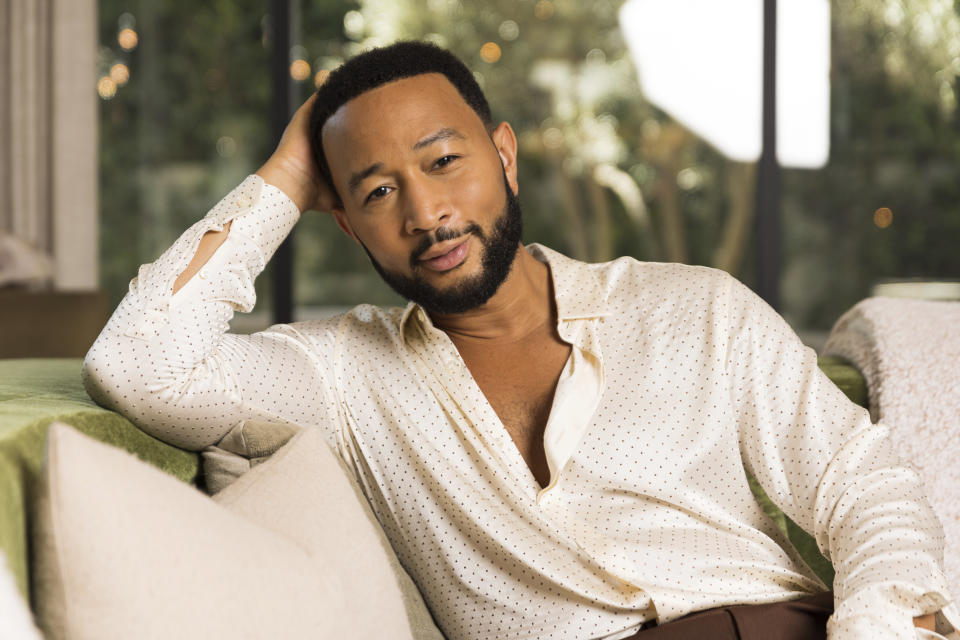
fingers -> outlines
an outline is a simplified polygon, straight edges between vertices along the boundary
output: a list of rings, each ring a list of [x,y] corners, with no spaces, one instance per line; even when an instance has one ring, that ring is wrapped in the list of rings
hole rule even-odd
[[[334,191],[326,182],[323,177],[319,175],[319,171],[316,171],[315,176],[317,191],[317,196],[313,208],[318,211],[329,212],[340,203]],[[318,96],[317,92],[313,92],[309,98],[300,106],[294,116],[293,120],[302,120],[300,129],[305,136],[309,137],[309,117]]]
[[[323,178],[318,179],[318,189],[316,201],[314,206],[315,210],[329,213],[339,206],[339,202],[333,190],[328,186]]]
[[[318,95],[315,91],[296,111],[291,121],[303,120],[307,122],[309,121],[309,116]]]

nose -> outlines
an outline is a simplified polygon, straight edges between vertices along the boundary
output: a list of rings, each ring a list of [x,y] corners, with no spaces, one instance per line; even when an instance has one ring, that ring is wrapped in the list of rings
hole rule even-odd
[[[411,180],[407,185],[405,203],[406,210],[404,223],[406,232],[411,235],[416,235],[424,232],[428,232],[446,224],[451,216],[451,208],[443,190],[425,180]]]

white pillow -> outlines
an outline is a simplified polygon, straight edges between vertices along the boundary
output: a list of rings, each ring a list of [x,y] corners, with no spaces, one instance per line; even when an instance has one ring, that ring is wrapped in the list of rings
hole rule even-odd
[[[203,475],[207,493],[212,495],[218,493],[253,467],[266,461],[299,431],[300,427],[294,424],[259,420],[248,420],[235,427],[215,445],[206,447],[201,451]]]
[[[34,567],[37,620],[48,639],[291,638],[412,638],[412,625],[385,552],[334,457],[316,429],[304,429],[267,462],[256,467],[212,500],[201,492],[136,459],[133,455],[96,441],[61,423],[50,427],[45,471],[39,492]],[[325,483],[346,482],[354,506],[343,491],[326,488]]]

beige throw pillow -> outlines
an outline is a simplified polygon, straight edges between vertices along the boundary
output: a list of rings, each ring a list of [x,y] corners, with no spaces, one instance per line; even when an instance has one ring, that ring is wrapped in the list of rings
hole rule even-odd
[[[254,468],[218,497],[218,502],[126,453],[92,439],[61,423],[50,427],[45,471],[37,502],[34,569],[34,593],[38,622],[48,639],[177,638],[441,638],[437,630],[417,637],[385,551],[344,475],[316,429],[303,429],[267,462]],[[324,486],[333,481],[335,470],[350,494]],[[342,506],[353,499],[353,508]]]
[[[340,578],[346,599],[355,606],[355,615],[370,618],[358,624],[351,638],[380,637],[385,629],[390,629],[389,638],[414,638],[418,640],[443,640],[414,582],[403,568],[365,498],[342,461],[328,446],[317,428],[306,427],[290,439],[289,443],[215,495],[213,499],[250,520],[285,533],[312,552],[323,556]],[[269,442],[272,438],[259,431],[261,438],[247,438],[247,442]],[[259,448],[249,443],[247,452],[266,452],[271,447]],[[372,605],[376,612],[364,611]]]
[[[260,420],[249,420],[234,428],[216,444],[202,449],[202,454],[204,481],[207,493],[212,495],[218,493],[252,468],[266,461],[292,437],[301,428],[295,424],[271,422]]]

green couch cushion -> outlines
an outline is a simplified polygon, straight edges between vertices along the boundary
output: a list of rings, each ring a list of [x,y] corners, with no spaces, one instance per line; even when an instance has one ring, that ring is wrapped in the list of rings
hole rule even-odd
[[[818,366],[848,397],[853,402],[863,407],[868,407],[868,391],[865,379],[858,369],[839,357],[820,357],[818,361]]]
[[[59,420],[94,438],[132,452],[145,461],[186,482],[195,483],[199,472],[199,455],[170,446],[146,434],[120,415],[97,406],[84,392],[80,374],[82,359],[0,359],[0,547],[6,555],[10,568],[24,596],[29,598],[28,575],[29,506],[33,501],[44,455],[47,430],[51,422]]]

